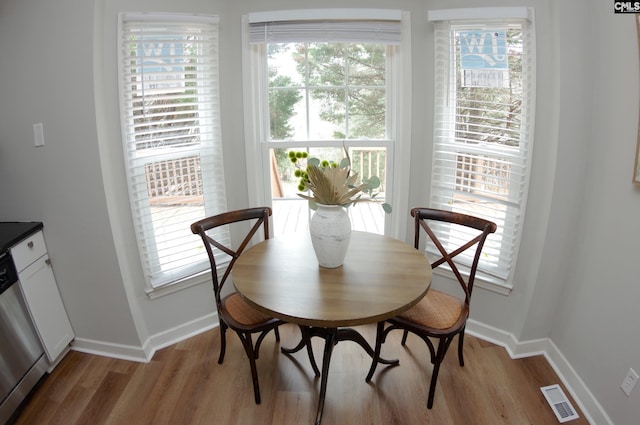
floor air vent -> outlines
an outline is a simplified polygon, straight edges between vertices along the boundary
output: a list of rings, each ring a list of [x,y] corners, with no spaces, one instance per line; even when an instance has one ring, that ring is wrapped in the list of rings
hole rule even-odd
[[[541,390],[556,416],[559,422],[562,423],[575,419],[579,417],[575,410],[558,384],[548,386],[541,387]]]

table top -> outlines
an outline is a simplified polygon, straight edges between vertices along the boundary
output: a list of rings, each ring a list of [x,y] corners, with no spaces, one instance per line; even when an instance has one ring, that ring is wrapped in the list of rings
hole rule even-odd
[[[430,264],[424,254],[399,240],[377,234],[353,231],[344,265],[334,269],[321,268],[318,264],[308,232],[301,233],[268,239],[246,250],[235,263],[231,277],[238,293],[249,303],[260,311],[285,321],[309,326],[334,327],[354,326],[381,321],[394,316],[412,307],[427,293],[432,277]]]

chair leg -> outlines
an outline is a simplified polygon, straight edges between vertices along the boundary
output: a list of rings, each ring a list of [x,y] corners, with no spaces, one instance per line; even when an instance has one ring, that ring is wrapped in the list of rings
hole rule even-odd
[[[219,357],[218,362],[218,364],[222,364],[225,356],[226,348],[226,333],[227,325],[222,321],[220,321],[220,328],[221,344]]]
[[[277,342],[280,342],[280,339],[279,326],[277,326],[274,328],[275,338]]]
[[[462,368],[464,365],[463,350],[463,346],[465,329],[463,328],[459,335],[458,346],[458,351],[459,363]]]
[[[384,326],[385,322],[383,321],[377,323],[376,342],[374,351],[374,355],[372,359],[372,363],[369,371],[365,379],[366,382],[370,382],[378,364],[380,356],[381,348],[384,332]]]
[[[435,393],[435,392],[440,366],[444,358],[444,356],[447,350],[448,343],[446,339],[440,339],[438,343],[437,355],[433,364],[433,370],[431,379],[429,392],[427,405],[428,409],[432,409]]]
[[[260,391],[257,371],[255,351],[253,346],[251,333],[244,333],[237,332],[241,340],[246,353],[249,360],[253,384],[255,403],[260,404],[261,402]]]

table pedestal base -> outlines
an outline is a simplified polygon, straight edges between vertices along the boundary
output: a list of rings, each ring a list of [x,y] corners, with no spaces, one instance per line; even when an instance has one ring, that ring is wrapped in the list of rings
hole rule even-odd
[[[286,354],[292,354],[297,352],[306,346],[308,355],[315,375],[321,377],[321,383],[315,424],[320,425],[322,418],[327,385],[329,367],[333,348],[339,341],[354,341],[359,345],[373,358],[375,358],[375,352],[363,336],[357,330],[350,328],[334,328],[312,327],[299,326],[301,330],[302,336],[301,341],[293,348],[286,348],[282,347],[281,351]],[[325,340],[322,368],[321,373],[318,369],[312,349],[311,342],[311,337],[319,337]],[[398,365],[400,360],[387,360],[382,358],[378,358],[379,363],[390,365]]]

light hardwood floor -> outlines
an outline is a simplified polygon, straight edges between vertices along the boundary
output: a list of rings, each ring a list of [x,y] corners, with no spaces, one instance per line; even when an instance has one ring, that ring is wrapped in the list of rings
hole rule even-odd
[[[261,406],[254,403],[249,365],[237,336],[227,332],[227,354],[223,365],[217,364],[220,329],[216,328],[157,352],[152,361],[144,364],[90,355],[72,351],[42,383],[24,406],[15,423],[22,425],[53,424],[98,424],[127,425],[134,424],[297,425],[314,423],[319,383],[314,376],[304,350],[290,357],[281,354],[272,333],[264,340],[258,363],[262,400]],[[392,332],[383,348],[383,355],[388,358],[400,358],[400,365],[396,367],[379,366],[370,385],[364,382],[371,358],[355,343],[343,342],[336,346],[332,359],[323,421],[324,425],[366,424],[397,425],[432,424],[442,425],[557,424],[557,420],[540,391],[540,386],[561,383],[543,356],[512,360],[504,349],[468,335],[465,340],[465,368],[457,365],[457,338],[441,369],[433,409],[427,409],[426,404],[431,368],[424,343],[416,337],[410,337],[405,348],[400,345],[401,332]],[[299,339],[299,329],[291,324],[281,327],[281,346],[293,346]],[[370,342],[374,342],[375,326],[357,327]],[[321,363],[323,340],[313,339],[317,362]],[[589,424],[580,411],[580,418],[568,423],[572,425]],[[571,398],[574,408],[579,408]]]

